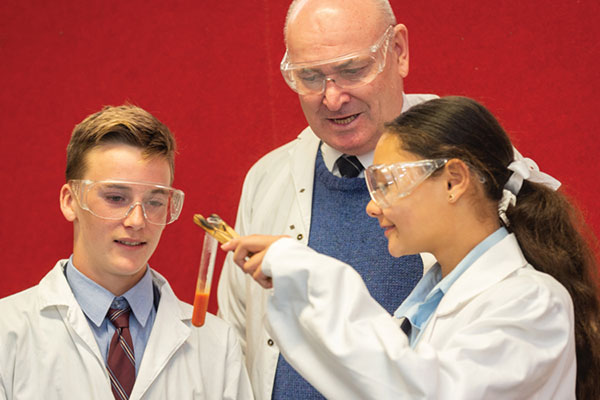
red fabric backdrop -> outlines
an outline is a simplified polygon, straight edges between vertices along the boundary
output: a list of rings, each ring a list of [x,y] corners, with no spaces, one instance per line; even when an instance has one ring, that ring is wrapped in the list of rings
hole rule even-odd
[[[64,180],[65,148],[74,125],[103,106],[130,102],[149,110],[171,128],[179,142],[175,184],[187,193],[181,220],[167,227],[151,265],[168,277],[180,298],[192,302],[203,232],[191,222],[193,213],[217,213],[233,224],[245,172],[262,154],[294,138],[306,124],[294,93],[286,87],[277,69],[284,50],[282,31],[288,1],[224,2],[172,1],[34,1],[4,0],[0,5],[0,77],[1,174],[5,202],[0,209],[2,262],[1,297],[36,284],[59,258],[69,257],[72,246],[72,225],[64,220],[58,206],[58,191]],[[409,29],[411,71],[406,81],[406,92],[468,95],[484,103],[497,115],[522,153],[535,159],[542,169],[562,180],[565,191],[581,206],[596,235],[600,235],[599,191],[598,140],[600,83],[598,77],[600,4],[595,0],[564,1],[554,4],[544,1],[454,1],[426,0],[407,2],[391,1],[398,17]],[[210,310],[216,311],[215,291],[212,293]]]

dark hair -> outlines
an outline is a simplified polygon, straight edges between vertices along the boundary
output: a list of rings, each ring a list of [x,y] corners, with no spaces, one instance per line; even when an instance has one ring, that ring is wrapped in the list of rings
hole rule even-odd
[[[517,197],[516,206],[509,206],[506,214],[511,224],[506,228],[514,233],[527,260],[538,270],[552,275],[568,290],[574,303],[577,368],[577,397],[584,399],[600,398],[600,308],[597,290],[597,264],[588,240],[597,243],[578,212],[561,192],[554,191],[540,184],[524,181]],[[402,149],[428,159],[445,158],[460,158],[486,180],[483,184],[486,197],[497,202],[501,199],[504,186],[513,172],[506,168],[514,160],[513,147],[507,134],[492,114],[482,105],[471,99],[460,97],[447,97],[429,101],[416,106],[386,125],[385,132],[400,137]]]
[[[99,145],[110,143],[120,143],[142,148],[144,157],[162,156],[166,158],[171,168],[171,181],[173,180],[174,170],[174,155],[176,148],[175,139],[167,127],[151,114],[141,108],[131,105],[124,105],[116,107],[106,105],[102,110],[87,117],[74,128],[67,150],[66,180],[83,178],[86,167],[85,157],[88,152]]]

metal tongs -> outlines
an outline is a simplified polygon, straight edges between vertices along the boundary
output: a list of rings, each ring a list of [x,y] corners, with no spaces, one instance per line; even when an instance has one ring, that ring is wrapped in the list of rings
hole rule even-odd
[[[215,238],[218,242],[222,244],[226,243],[232,239],[240,237],[238,233],[225,222],[218,215],[213,213],[208,218],[204,218],[201,214],[194,214],[193,219],[196,224],[202,228],[209,234]]]

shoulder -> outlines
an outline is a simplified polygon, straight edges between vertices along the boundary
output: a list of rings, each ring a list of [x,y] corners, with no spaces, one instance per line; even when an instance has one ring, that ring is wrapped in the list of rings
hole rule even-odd
[[[513,293],[520,293],[521,298],[527,298],[534,302],[545,302],[549,305],[556,305],[561,304],[568,309],[572,308],[572,300],[566,288],[558,281],[550,275],[536,270],[532,265],[529,265],[516,271],[514,275],[510,277],[504,285],[511,284]]]
[[[404,99],[406,103],[404,109],[405,110],[407,110],[412,107],[418,104],[434,99],[439,98],[439,96],[434,94],[405,94]]]
[[[2,315],[1,321],[4,321],[8,317],[15,315],[22,315],[23,312],[27,312],[34,307],[34,304],[37,303],[38,286],[37,285],[1,299],[0,300],[0,312]]]
[[[38,285],[4,298],[0,300],[0,337],[4,347],[3,351],[9,351],[8,347],[16,347],[27,336],[35,331],[45,321],[40,306],[39,287]]]
[[[165,304],[170,313],[174,313],[178,319],[182,321],[194,331],[193,336],[201,337],[205,341],[216,343],[224,343],[229,340],[228,336],[230,336],[233,332],[229,323],[210,313],[206,313],[205,324],[200,328],[195,328],[191,323],[191,319],[193,311],[193,306],[188,303],[181,300],[176,296],[166,278],[155,270],[151,269],[153,276],[154,283],[160,288],[161,296],[161,304]]]
[[[241,358],[242,351],[240,341],[232,326],[228,322],[208,312],[205,317],[205,321],[203,327],[196,327],[191,324],[191,320],[189,320],[189,324],[191,331],[189,338],[195,346],[205,353],[211,354],[215,357],[232,358]]]
[[[559,311],[566,318],[572,319],[572,304],[570,296],[564,287],[554,278],[533,268],[526,260],[521,250],[514,234],[510,234],[481,255],[452,285],[440,305],[440,309],[446,313],[458,310],[464,306],[468,309],[478,308],[480,313],[489,315],[497,313],[511,315],[516,319],[521,318],[529,319],[535,314],[539,315],[544,314],[550,315]]]
[[[251,168],[248,173],[247,178],[254,177],[267,173],[279,171],[284,165],[288,164],[291,158],[299,152],[307,154],[317,147],[319,140],[309,127],[306,127],[295,139],[269,152],[259,159]]]
[[[531,326],[549,326],[559,322],[565,326],[573,325],[574,317],[573,304],[570,295],[564,286],[551,276],[536,270],[530,264],[518,269],[487,289],[473,300],[472,307],[479,308],[481,317],[502,315],[510,317],[514,324],[530,322]]]

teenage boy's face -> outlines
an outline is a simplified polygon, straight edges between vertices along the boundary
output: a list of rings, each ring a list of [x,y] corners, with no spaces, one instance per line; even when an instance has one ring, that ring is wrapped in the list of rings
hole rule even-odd
[[[141,206],[136,206],[125,218],[118,220],[109,220],[100,218],[81,208],[69,184],[65,184],[61,190],[61,207],[66,218],[74,223],[74,239],[73,262],[76,268],[88,277],[116,295],[121,295],[135,285],[145,273],[147,263],[157,246],[164,227],[150,223],[145,219]],[[168,161],[162,157],[143,158],[141,149],[123,144],[106,144],[93,149],[86,156],[86,172],[82,178],[94,181],[111,180],[119,180],[160,184],[166,186],[170,185],[170,167]]]

